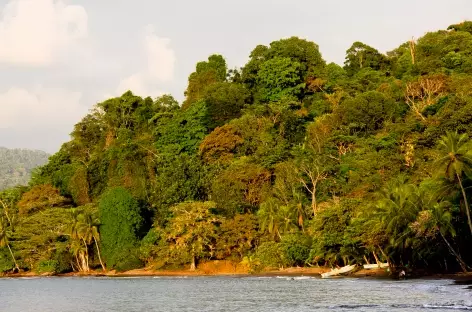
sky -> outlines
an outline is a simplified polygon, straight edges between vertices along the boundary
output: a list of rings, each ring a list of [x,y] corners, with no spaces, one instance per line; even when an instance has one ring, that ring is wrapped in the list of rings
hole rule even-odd
[[[40,149],[54,154],[68,139],[74,125],[97,103],[130,90],[137,95],[155,97],[169,92],[181,102],[189,74],[195,70],[196,63],[215,53],[222,54],[231,68],[244,66],[250,53],[256,46],[292,36],[296,36],[316,42],[325,60],[343,65],[346,50],[356,41],[361,41],[383,52],[391,50],[413,37],[417,38],[429,31],[446,29],[449,25],[472,19],[472,0],[401,0],[391,1],[369,0],[284,0],[172,0],[0,0],[0,147]]]

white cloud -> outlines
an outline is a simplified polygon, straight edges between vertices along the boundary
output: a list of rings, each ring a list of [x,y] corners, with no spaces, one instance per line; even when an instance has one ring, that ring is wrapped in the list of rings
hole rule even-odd
[[[172,81],[174,74],[174,68],[176,60],[176,57],[174,52],[170,46],[170,39],[158,37],[155,33],[154,27],[151,25],[146,26],[146,33],[144,39],[144,43],[147,59],[147,72],[150,77],[160,81]]]
[[[0,12],[0,62],[20,65],[41,66],[45,66],[51,64],[59,53],[68,47],[75,44],[78,40],[87,37],[88,31],[87,27],[88,21],[87,13],[83,7],[78,5],[66,5],[62,0],[10,0]]]
[[[148,96],[155,97],[166,93],[156,88],[159,83],[172,81],[174,77],[174,68],[176,61],[175,53],[170,46],[170,39],[157,36],[152,25],[148,25],[145,29],[141,44],[144,52],[146,61],[145,66],[126,78],[121,80],[117,88],[116,93],[121,95],[125,91],[130,90],[134,93],[141,96]]]
[[[69,132],[71,129],[71,125],[79,121],[87,112],[87,108],[81,105],[80,102],[82,95],[80,92],[72,92],[64,89],[46,88],[39,86],[30,91],[22,88],[13,87],[0,94],[0,128],[26,129],[30,129],[38,127],[67,127]]]

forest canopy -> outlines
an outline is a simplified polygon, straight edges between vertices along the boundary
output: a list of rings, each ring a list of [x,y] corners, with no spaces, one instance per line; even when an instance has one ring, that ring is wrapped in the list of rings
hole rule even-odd
[[[184,102],[180,104],[170,95],[153,98],[128,92],[97,104],[72,130],[71,139],[34,174],[28,187],[12,187],[0,193],[0,271],[27,270],[54,272],[101,270],[126,270],[145,266],[154,268],[197,267],[199,262],[209,260],[228,260],[246,263],[252,271],[291,266],[331,266],[380,261],[389,263],[391,267],[407,267],[439,272],[469,271],[472,266],[472,216],[472,22],[464,22],[404,43],[394,50],[384,54],[365,43],[356,42],[347,50],[344,66],[325,62],[316,43],[295,36],[255,47],[243,68],[229,69],[223,55],[212,55],[198,63],[189,77]]]

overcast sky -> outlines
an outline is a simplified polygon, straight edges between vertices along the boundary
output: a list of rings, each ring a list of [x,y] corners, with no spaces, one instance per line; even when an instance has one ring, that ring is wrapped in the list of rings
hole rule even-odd
[[[413,36],[418,37],[429,31],[446,28],[451,24],[472,18],[472,0],[402,0],[390,1],[368,0],[284,0],[185,0],[0,0],[0,146],[29,148],[55,152],[67,140],[74,124],[82,118],[93,105],[109,97],[119,95],[130,88],[137,95],[155,97],[163,93],[172,93],[178,100],[182,100],[188,76],[194,69],[196,63],[214,53],[224,54],[230,67],[239,67],[245,64],[251,50],[257,45],[292,36],[297,36],[317,42],[325,60],[343,64],[345,52],[354,41],[361,41],[385,52],[393,49]]]

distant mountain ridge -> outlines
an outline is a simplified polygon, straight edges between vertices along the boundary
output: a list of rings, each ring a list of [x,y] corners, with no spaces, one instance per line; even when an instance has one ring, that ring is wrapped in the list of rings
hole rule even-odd
[[[0,191],[17,185],[26,185],[29,181],[31,177],[31,173],[33,169],[46,163],[50,155],[44,151],[24,149],[9,149],[4,147],[0,147]]]

